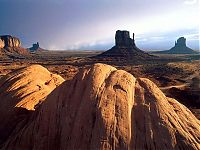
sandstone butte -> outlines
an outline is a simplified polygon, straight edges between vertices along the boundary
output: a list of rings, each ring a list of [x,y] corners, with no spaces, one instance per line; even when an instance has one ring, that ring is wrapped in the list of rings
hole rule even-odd
[[[6,141],[1,144],[1,149],[31,150],[54,150],[58,149],[63,150],[119,150],[129,149],[138,150],[150,149],[167,150],[177,149],[200,150],[200,121],[183,105],[178,102],[174,99],[166,97],[158,87],[152,82],[145,78],[136,78],[130,74],[122,70],[118,70],[110,66],[102,64],[96,64],[82,70],[71,80],[64,82],[49,94],[44,102],[41,104],[25,119],[21,119],[15,126]],[[25,74],[11,82],[7,76],[7,86],[2,89],[13,90],[12,95],[19,95],[19,89],[15,91],[14,89],[8,86],[16,82],[14,87],[18,86],[26,92],[30,90],[33,91],[38,89],[26,88],[28,83],[30,88],[36,82],[29,82],[28,74]],[[6,99],[1,99],[1,114],[10,111],[5,109],[3,113],[3,102],[6,108],[12,108],[16,106],[16,101],[14,104],[7,94]],[[44,68],[37,66],[32,66],[30,73],[37,74],[38,78],[47,79],[42,77],[49,73],[45,71],[41,73]],[[31,104],[22,108],[33,109],[32,99],[31,98],[26,102]],[[24,78],[22,86],[17,83]],[[23,99],[17,103],[22,104]],[[46,85],[42,87],[48,88]]]
[[[29,53],[27,49],[21,47],[21,42],[19,38],[14,37],[10,35],[3,35],[1,36],[0,34],[0,56],[3,55],[10,55],[8,56],[13,55],[19,54],[22,55],[28,55]]]

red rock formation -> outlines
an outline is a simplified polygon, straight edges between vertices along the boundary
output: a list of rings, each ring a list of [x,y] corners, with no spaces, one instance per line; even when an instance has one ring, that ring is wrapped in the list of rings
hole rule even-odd
[[[122,70],[118,70],[110,66],[101,64],[96,64],[90,68],[85,69],[81,71],[75,76],[73,80],[67,81],[54,90],[40,106],[31,116],[25,125],[18,124],[10,136],[4,144],[2,149],[33,149],[37,150],[52,149],[67,149],[72,150],[99,149],[117,149],[121,150],[126,149],[192,149],[196,150],[200,149],[200,123],[187,108],[173,99],[166,97],[158,87],[148,79],[143,78],[137,79],[130,74]]]
[[[1,43],[5,43],[4,44],[0,44],[0,48],[13,47],[20,47],[21,45],[21,43],[19,39],[15,37],[13,37],[9,35],[3,35],[5,36],[0,36]]]
[[[50,73],[47,69],[39,65],[33,65],[26,68],[17,71],[7,75],[0,80],[0,144],[7,138],[17,123],[22,121],[28,117],[26,116],[35,109],[46,97],[51,92],[64,81],[64,79],[58,75]],[[32,111],[28,111],[28,110],[32,110]]]
[[[3,55],[3,54],[14,58],[19,55],[27,55],[30,53],[27,50],[27,49],[21,47],[21,42],[18,38],[8,35],[3,35],[5,36],[0,36],[0,54]]]

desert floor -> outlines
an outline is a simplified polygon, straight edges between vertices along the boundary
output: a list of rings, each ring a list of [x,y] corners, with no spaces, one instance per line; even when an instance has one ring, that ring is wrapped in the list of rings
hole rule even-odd
[[[0,78],[11,72],[24,67],[28,66],[32,64],[39,64],[45,67],[50,71],[57,74],[61,75],[65,80],[69,80],[73,78],[76,73],[81,69],[90,65],[98,62],[102,63],[109,64],[119,69],[125,70],[130,73],[137,77],[145,77],[150,79],[156,83],[164,93],[168,96],[176,99],[190,109],[199,120],[200,118],[200,60],[199,61],[200,55],[156,55],[160,57],[156,60],[144,61],[137,61],[133,60],[129,61],[114,59],[108,59],[100,60],[92,57],[102,52],[100,51],[44,51],[40,52],[33,53],[27,58],[20,58],[16,59],[6,58],[0,58]]]

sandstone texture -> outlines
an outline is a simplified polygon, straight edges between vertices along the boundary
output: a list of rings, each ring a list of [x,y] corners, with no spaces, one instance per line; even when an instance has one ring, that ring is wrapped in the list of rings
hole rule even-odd
[[[148,79],[144,78],[136,78],[125,71],[103,64],[96,64],[91,67],[84,69],[77,74],[72,80],[66,81],[56,88],[36,110],[25,121],[23,120],[16,125],[6,142],[1,145],[2,149],[14,149],[19,150],[23,149],[42,150],[56,149],[67,150],[109,150],[113,149],[117,150],[130,149],[136,150],[153,149],[165,150],[180,149],[196,150],[200,149],[200,123],[189,110],[183,105],[179,103],[174,99],[166,97],[156,85]],[[25,83],[20,87],[26,91],[36,91],[40,89],[34,81],[32,84],[27,76]],[[37,70],[38,78],[33,78],[41,81],[39,81],[41,87],[46,89],[46,78],[41,77],[43,73]],[[32,110],[34,105],[30,101],[30,106],[20,102],[15,102],[12,106],[23,107]],[[12,88],[4,88],[10,91],[19,85],[17,81]],[[34,88],[27,88],[27,82],[30,86],[35,85]],[[1,99],[1,111],[3,106],[4,99]],[[8,77],[6,84],[11,85]],[[25,97],[17,92],[15,95]],[[4,106],[4,108],[9,108],[10,106]],[[40,91],[36,96],[41,95]],[[16,93],[17,90],[11,93]],[[39,66],[37,68],[43,68]],[[46,69],[40,69],[44,71]]]
[[[49,93],[50,93],[58,86],[64,81],[64,79],[58,75],[50,73],[47,69],[39,65],[33,65],[26,68],[24,68],[7,75],[0,80],[0,145],[7,138],[17,123],[18,123],[24,120],[30,112],[34,111],[44,100]]]
[[[133,37],[131,40],[130,36],[129,31],[125,31],[117,30],[115,36],[115,46],[111,48],[111,49],[107,51],[102,53],[102,54],[96,56],[96,58],[105,58],[109,57],[114,58],[119,58],[131,60],[143,60],[150,59],[154,58],[154,57],[148,54],[141,50],[136,46],[134,37],[134,33],[133,32]]]
[[[5,44],[3,40],[1,38],[0,41],[0,48],[4,48],[5,46]]]
[[[1,36],[0,37],[0,56],[2,55],[7,56],[11,58],[20,58],[21,56],[25,56],[29,54],[29,51],[28,53],[27,49],[21,47],[21,41],[17,38],[10,35],[3,35]]]
[[[4,36],[0,36],[0,48],[11,47],[20,47],[21,45],[21,43],[19,39],[15,37],[13,37],[9,35],[2,35]],[[2,41],[3,44],[1,44]]]

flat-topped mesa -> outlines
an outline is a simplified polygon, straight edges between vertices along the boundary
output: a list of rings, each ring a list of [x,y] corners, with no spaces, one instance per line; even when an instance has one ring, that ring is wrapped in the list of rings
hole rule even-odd
[[[4,36],[0,36],[0,48],[4,48],[11,47],[11,48],[16,47],[20,47],[21,45],[21,41],[17,38],[10,35],[2,35]]]
[[[116,30],[115,39],[115,45],[119,47],[130,47],[135,46],[134,36],[134,32],[133,35],[133,39],[130,38],[130,36],[129,31],[122,31],[118,30],[117,32]]]

